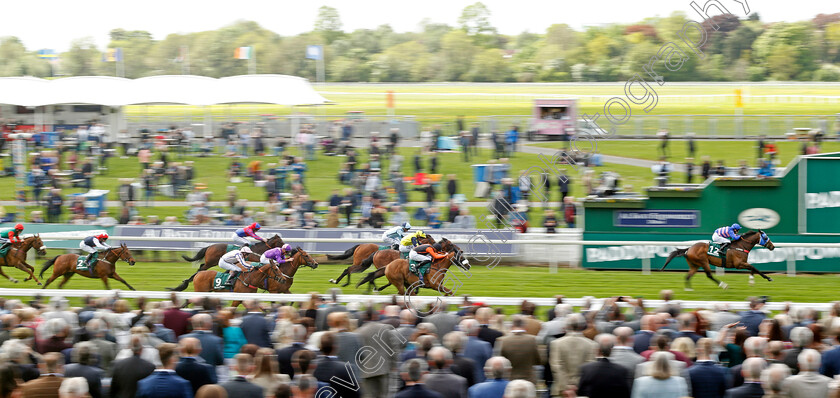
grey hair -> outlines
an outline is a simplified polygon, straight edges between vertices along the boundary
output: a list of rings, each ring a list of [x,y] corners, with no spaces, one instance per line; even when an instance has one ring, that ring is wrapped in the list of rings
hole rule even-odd
[[[628,344],[632,337],[634,332],[632,328],[623,326],[617,328],[613,330],[613,334],[615,334],[618,343],[623,344]]]
[[[87,332],[95,336],[98,336],[105,331],[105,324],[103,320],[97,318],[93,318],[85,324],[85,328]]]
[[[520,380],[514,380],[509,382],[504,391],[504,398],[536,398],[536,389],[533,383],[530,382],[530,381],[518,379]]]
[[[443,339],[444,346],[454,353],[460,352],[466,343],[468,338],[464,332],[458,331],[453,331],[446,334]]]
[[[799,367],[801,371],[818,371],[820,367],[821,363],[821,356],[819,352],[813,349],[804,349],[798,356],[798,361]]]
[[[493,379],[509,379],[512,371],[512,366],[510,361],[506,358],[502,356],[496,356],[488,359],[485,364],[484,369],[486,376]]]
[[[417,358],[413,358],[405,362],[401,367],[401,372],[408,374],[409,381],[416,382],[420,381],[423,374],[428,372],[428,366],[425,361]]]
[[[4,358],[4,361],[16,361],[22,357],[25,354],[27,347],[21,340],[11,339],[6,341],[0,346],[0,350],[6,358]]]
[[[581,332],[586,329],[587,325],[586,320],[583,315],[576,313],[569,315],[566,320],[567,329],[571,329],[573,331],[577,332]]]
[[[292,339],[296,342],[304,342],[306,338],[307,331],[306,327],[300,324],[295,324],[292,328]]]
[[[308,374],[303,374],[298,381],[298,388],[302,391],[307,391],[317,387],[317,380],[313,376]]]
[[[459,327],[462,331],[468,335],[472,335],[478,330],[480,326],[477,320],[473,319],[466,319],[460,322]]]
[[[429,360],[434,363],[434,367],[438,369],[443,369],[446,367],[446,363],[452,360],[453,358],[452,352],[446,348],[438,346],[431,348],[427,354]]]
[[[606,357],[610,356],[616,341],[616,337],[611,334],[603,333],[595,336],[595,342],[598,343],[598,349],[599,355]]]
[[[568,316],[568,315],[572,313],[572,306],[568,304],[561,303],[556,305],[555,305],[554,309],[555,313],[555,317],[559,318]]]
[[[746,352],[747,356],[759,357],[763,357],[767,343],[765,338],[753,336],[748,338],[744,342],[744,348]]]
[[[88,341],[76,343],[71,352],[71,357],[74,362],[84,365],[92,366],[96,364],[98,352],[98,348],[95,344]]]
[[[813,341],[813,332],[806,327],[794,327],[790,332],[790,339],[796,347],[804,347],[810,345]]]
[[[746,381],[759,381],[762,373],[766,366],[766,361],[761,358],[752,357],[754,358],[747,358],[742,364],[742,374]]]
[[[63,397],[67,396],[72,397],[79,397],[83,396],[89,392],[89,388],[87,380],[83,377],[75,377],[69,378],[63,380],[58,391],[59,395]]]
[[[761,382],[766,392],[780,393],[782,391],[786,378],[790,376],[791,372],[789,367],[783,364],[776,363],[761,372]]]
[[[427,322],[423,322],[419,324],[418,324],[416,328],[417,330],[424,331],[430,333],[437,333],[437,328],[434,324]]]
[[[50,338],[61,332],[65,330],[69,325],[65,319],[61,318],[52,318],[47,321],[43,326],[42,333],[45,338]]]
[[[212,317],[208,314],[200,313],[193,316],[192,319],[193,326],[197,329],[210,329],[212,326]]]

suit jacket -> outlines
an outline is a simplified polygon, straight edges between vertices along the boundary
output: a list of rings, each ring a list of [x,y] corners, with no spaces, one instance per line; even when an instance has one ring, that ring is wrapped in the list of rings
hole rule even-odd
[[[828,377],[833,377],[838,374],[840,374],[840,347],[836,347],[826,352],[822,355],[822,363],[820,373]]]
[[[338,304],[330,304],[323,308],[319,308],[317,314],[315,321],[316,321],[316,331],[323,331],[328,329],[326,320],[328,315],[333,312],[348,312],[345,306]]]
[[[113,374],[110,390],[110,398],[133,398],[135,397],[139,381],[150,375],[155,370],[155,366],[151,363],[137,356],[132,356],[114,363]]]
[[[186,357],[182,357],[176,366],[175,371],[177,375],[190,382],[193,394],[195,394],[200,387],[206,384],[216,384],[218,380],[215,369],[214,367],[206,363],[198,362],[196,358]]]
[[[191,333],[183,335],[179,338],[179,340],[190,337],[198,339],[201,344],[201,352],[199,356],[204,359],[206,363],[212,366],[219,366],[224,364],[224,354],[223,352],[224,342],[222,338],[215,335],[208,331],[198,330]]]
[[[89,392],[92,398],[99,398],[102,396],[101,391],[101,380],[104,376],[104,372],[101,368],[73,363],[65,366],[64,377],[68,378],[75,377],[83,377],[87,380]]]
[[[294,368],[292,367],[291,360],[294,353],[301,350],[305,350],[303,343],[294,343],[276,351],[279,365],[279,369],[280,373],[288,375],[290,378],[294,378]]]
[[[426,374],[422,380],[429,390],[435,391],[445,398],[467,398],[467,388],[466,379],[460,376],[453,374],[449,369],[439,370],[435,369],[430,373]]]
[[[443,336],[447,333],[453,331],[460,321],[460,317],[454,314],[444,312],[440,312],[429,316],[425,318],[425,321],[434,324],[437,330],[438,341],[442,341]]]
[[[405,343],[401,345],[401,348],[405,348],[405,347],[410,340],[411,342],[411,338],[416,331],[416,328],[413,326],[404,325],[400,325],[397,329],[398,332],[402,335],[405,340]]]
[[[536,383],[536,379],[533,367],[542,364],[542,360],[537,345],[535,336],[525,333],[514,333],[497,339],[495,350],[502,356],[506,357],[512,364],[511,380],[522,379]]]
[[[367,322],[361,328],[357,329],[356,333],[360,338],[363,345],[369,349],[363,351],[359,361],[353,359],[354,363],[365,364],[361,369],[361,378],[368,378],[383,375],[387,375],[396,364],[400,350],[401,342],[399,333],[390,325],[377,322]]]
[[[741,321],[746,327],[751,336],[758,336],[759,329],[759,325],[767,316],[761,311],[754,310],[750,310],[739,313],[741,317]]]
[[[23,398],[45,398],[58,397],[58,391],[64,379],[65,378],[53,375],[43,375],[35,379],[27,382],[20,385],[20,390],[22,394]]]
[[[431,390],[427,388],[421,384],[414,384],[416,385],[409,386],[404,389],[396,394],[394,398],[443,398],[443,396],[437,392]],[[343,394],[341,398],[344,398]]]
[[[483,369],[488,359],[493,356],[492,347],[489,343],[474,336],[469,336],[466,344],[463,350],[463,355],[475,362],[474,374],[475,376],[474,380],[478,383],[485,381],[486,377]]]
[[[460,354],[455,354],[453,358],[453,362],[450,369],[453,373],[466,379],[468,388],[476,383],[475,378],[475,372],[476,366],[473,360]]]
[[[634,336],[634,343],[633,347],[635,352],[639,354],[650,349],[650,341],[655,332],[647,330],[639,330]]]
[[[676,338],[682,337],[686,337],[690,338],[695,344],[699,339],[703,337],[693,332],[687,331],[678,331],[675,337]]]
[[[153,333],[155,336],[165,342],[170,343],[176,343],[176,338],[175,334],[173,330],[161,325],[157,325]]]
[[[335,389],[342,398],[357,398],[361,396],[359,390],[346,387],[349,386],[360,386],[360,379],[350,374],[344,362],[340,361],[334,357],[329,357],[323,356],[319,358],[313,375],[319,381],[329,383],[331,387]],[[337,378],[341,383],[333,381],[333,377]]]
[[[177,308],[170,308],[164,312],[163,326],[170,329],[175,333],[176,337],[180,337],[182,335],[187,333],[189,319],[191,315]]]
[[[116,343],[100,338],[95,338],[88,341],[97,346],[98,351],[100,368],[104,370],[106,375],[111,376],[113,373],[114,360],[118,352],[118,347]]]
[[[495,346],[496,339],[503,336],[503,332],[491,328],[487,325],[481,325],[478,334],[478,338],[487,342],[491,345],[491,347]]]
[[[40,376],[40,372],[37,367],[33,364],[21,364],[13,362],[17,368],[18,372],[20,375],[22,380],[25,382],[36,379]]]
[[[385,317],[381,319],[380,318],[379,323],[380,323],[392,326],[395,329],[399,328],[400,324],[400,319],[397,317]]]
[[[335,355],[338,359],[340,361],[349,363],[355,373],[355,377],[359,378],[363,377],[361,371],[355,359],[356,354],[362,350],[363,345],[361,337],[356,332],[343,332],[335,333],[335,340],[337,345]]]
[[[828,383],[832,381],[832,379],[815,372],[809,372],[803,371],[797,375],[792,376],[785,380],[783,387],[783,391],[787,393],[790,398],[800,398],[823,397],[827,397],[829,393]]]
[[[272,344],[270,339],[270,335],[273,329],[274,324],[261,313],[248,313],[243,318],[240,327],[244,334],[249,344],[254,344],[263,347],[271,348]]]
[[[611,363],[624,367],[627,371],[627,378],[628,384],[631,388],[634,379],[636,366],[645,361],[643,357],[635,352],[631,347],[615,346],[612,351],[609,359]]]
[[[139,398],[193,398],[193,392],[190,383],[179,376],[174,371],[168,370],[155,370],[152,374],[138,382],[136,397]]]
[[[759,383],[747,383],[741,386],[729,389],[726,391],[725,398],[761,398],[765,395],[763,389]]]
[[[597,398],[601,397],[608,398],[629,398],[631,393],[630,384],[628,378],[629,371],[623,366],[611,362],[606,358],[598,358],[596,361],[588,363],[582,366],[580,370],[580,379],[577,392],[578,395],[593,398]]]
[[[237,398],[248,398],[252,397],[259,398],[264,396],[263,388],[248,381],[243,377],[237,376],[220,385],[226,390],[228,397]]]
[[[551,342],[549,363],[553,374],[554,379],[551,395],[559,395],[569,385],[577,385],[579,382],[579,371],[582,365],[595,360],[595,350],[597,346],[595,342],[582,336],[580,332],[570,332],[565,336]]]
[[[783,351],[783,362],[790,368],[793,375],[798,375],[799,371],[798,355],[804,350],[800,347],[795,347]]]
[[[688,370],[691,386],[692,395],[696,398],[718,398],[723,396],[731,384],[727,369],[711,361],[698,361]]]
[[[474,385],[468,389],[468,398],[503,398],[505,389],[509,381],[501,379],[494,379]]]

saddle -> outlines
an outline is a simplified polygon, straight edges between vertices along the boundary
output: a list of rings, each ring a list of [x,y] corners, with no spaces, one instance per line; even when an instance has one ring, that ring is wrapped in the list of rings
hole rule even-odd
[[[90,254],[93,259],[91,266],[89,270],[88,263],[88,257],[81,256],[77,258],[76,270],[81,271],[88,271],[92,274],[96,264],[98,260],[98,252]]]
[[[224,272],[217,272],[213,280],[214,282],[212,288],[214,290],[219,290],[224,289],[230,276],[226,271]],[[239,277],[236,275],[234,281]]]
[[[725,262],[726,259],[726,254],[730,248],[728,247],[721,249],[721,244],[709,241],[709,248],[707,252],[708,255],[718,257]]]
[[[240,247],[234,244],[228,244],[226,248],[226,253],[231,251],[240,249]]]
[[[426,264],[419,267],[418,266],[420,263],[414,260],[409,260],[409,271],[419,276],[420,274],[424,274],[430,270],[432,264],[431,262],[427,263]]]

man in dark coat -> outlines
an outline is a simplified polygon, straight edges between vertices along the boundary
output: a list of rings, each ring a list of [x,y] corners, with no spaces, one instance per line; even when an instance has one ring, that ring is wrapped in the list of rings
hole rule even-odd
[[[346,362],[340,361],[335,355],[336,345],[335,332],[326,332],[321,337],[321,352],[323,355],[319,358],[313,375],[319,382],[328,383],[330,387],[337,391],[339,396],[343,398],[357,398],[361,396],[360,391],[360,379],[355,377],[349,373],[349,368]]]
[[[143,349],[143,337],[139,335],[133,335],[130,342],[130,347],[133,353],[131,357],[118,361],[114,365],[110,391],[111,398],[134,398],[136,394],[138,382],[153,373],[155,369],[155,365],[141,358],[141,354]]]
[[[591,398],[605,397],[606,398],[618,398],[625,397],[629,398],[631,391],[628,382],[628,370],[620,365],[610,362],[609,357],[612,353],[612,349],[615,343],[615,336],[609,335],[600,335],[595,338],[598,345],[598,355],[595,361],[586,364],[581,367],[580,379],[577,394],[581,396],[587,396]]]
[[[248,381],[246,377],[252,373],[254,369],[253,357],[249,354],[240,353],[234,356],[235,363],[232,367],[237,375],[221,385],[227,392],[228,397],[240,398],[251,397],[260,397],[264,396],[263,388]]]
[[[96,347],[93,343],[87,342],[80,342],[74,346],[72,356],[75,363],[68,364],[65,368],[64,375],[66,378],[77,377],[83,377],[87,380],[89,393],[92,398],[99,398],[102,396],[101,391],[101,380],[104,375],[104,371],[95,366],[97,359]]]
[[[200,387],[206,384],[216,384],[218,380],[214,367],[208,364],[198,360],[198,356],[202,350],[201,342],[197,339],[192,337],[188,337],[180,340],[181,352],[181,357],[175,368],[175,372],[181,377],[190,382],[192,389],[194,395]]]
[[[208,364],[212,366],[218,366],[224,363],[223,347],[224,343],[222,338],[215,335],[211,332],[212,324],[212,319],[210,315],[201,313],[193,316],[192,320],[194,332],[188,334],[182,335],[179,341],[188,338],[196,338],[200,343],[200,347],[204,347],[200,351],[200,356]]]
[[[240,326],[249,344],[254,344],[261,347],[271,348],[272,344],[270,338],[270,334],[273,329],[273,322],[266,318],[260,309],[256,301],[249,300],[244,303],[249,312],[243,318]]]

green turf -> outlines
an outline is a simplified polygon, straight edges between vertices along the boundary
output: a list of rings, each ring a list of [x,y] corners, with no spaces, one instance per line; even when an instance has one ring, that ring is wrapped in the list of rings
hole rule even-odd
[[[464,283],[457,293],[478,296],[524,297],[551,297],[559,293],[569,297],[595,296],[600,297],[623,295],[657,298],[661,289],[672,289],[677,291],[677,298],[683,300],[742,300],[749,296],[768,295],[775,301],[828,302],[836,299],[837,275],[801,275],[793,278],[782,274],[773,275],[774,283],[757,278],[755,287],[748,286],[747,274],[741,273],[728,273],[720,278],[731,286],[728,290],[722,290],[700,274],[693,279],[694,292],[682,292],[684,272],[655,272],[650,275],[644,275],[640,272],[600,271],[561,269],[552,275],[546,267],[526,267],[498,266],[491,270],[479,265],[473,265],[470,278],[457,271],[453,273]],[[118,264],[118,273],[139,290],[162,290],[166,287],[173,287],[196,270],[195,266],[186,262],[160,263],[142,261],[140,255],[134,268],[122,263]],[[337,277],[346,265],[335,265],[322,264],[315,270],[305,268],[298,271],[291,291],[298,294],[313,291],[324,293],[336,285],[328,283],[329,279]],[[75,275],[65,287],[71,289],[90,289],[93,294],[104,287],[101,281]],[[360,274],[354,274],[351,285],[342,290],[348,294],[364,294],[367,290],[355,288],[355,283],[360,280]],[[14,284],[2,279],[0,287],[37,288],[34,282]],[[24,273],[4,267],[14,277],[22,280]],[[424,288],[422,296],[435,296],[436,292]],[[126,289],[119,282],[111,281],[111,288]],[[389,288],[382,294],[393,294],[397,290]],[[39,259],[36,268],[40,269],[45,259]],[[321,260],[324,256],[315,256],[315,260]],[[50,285],[51,290],[58,285]]]

